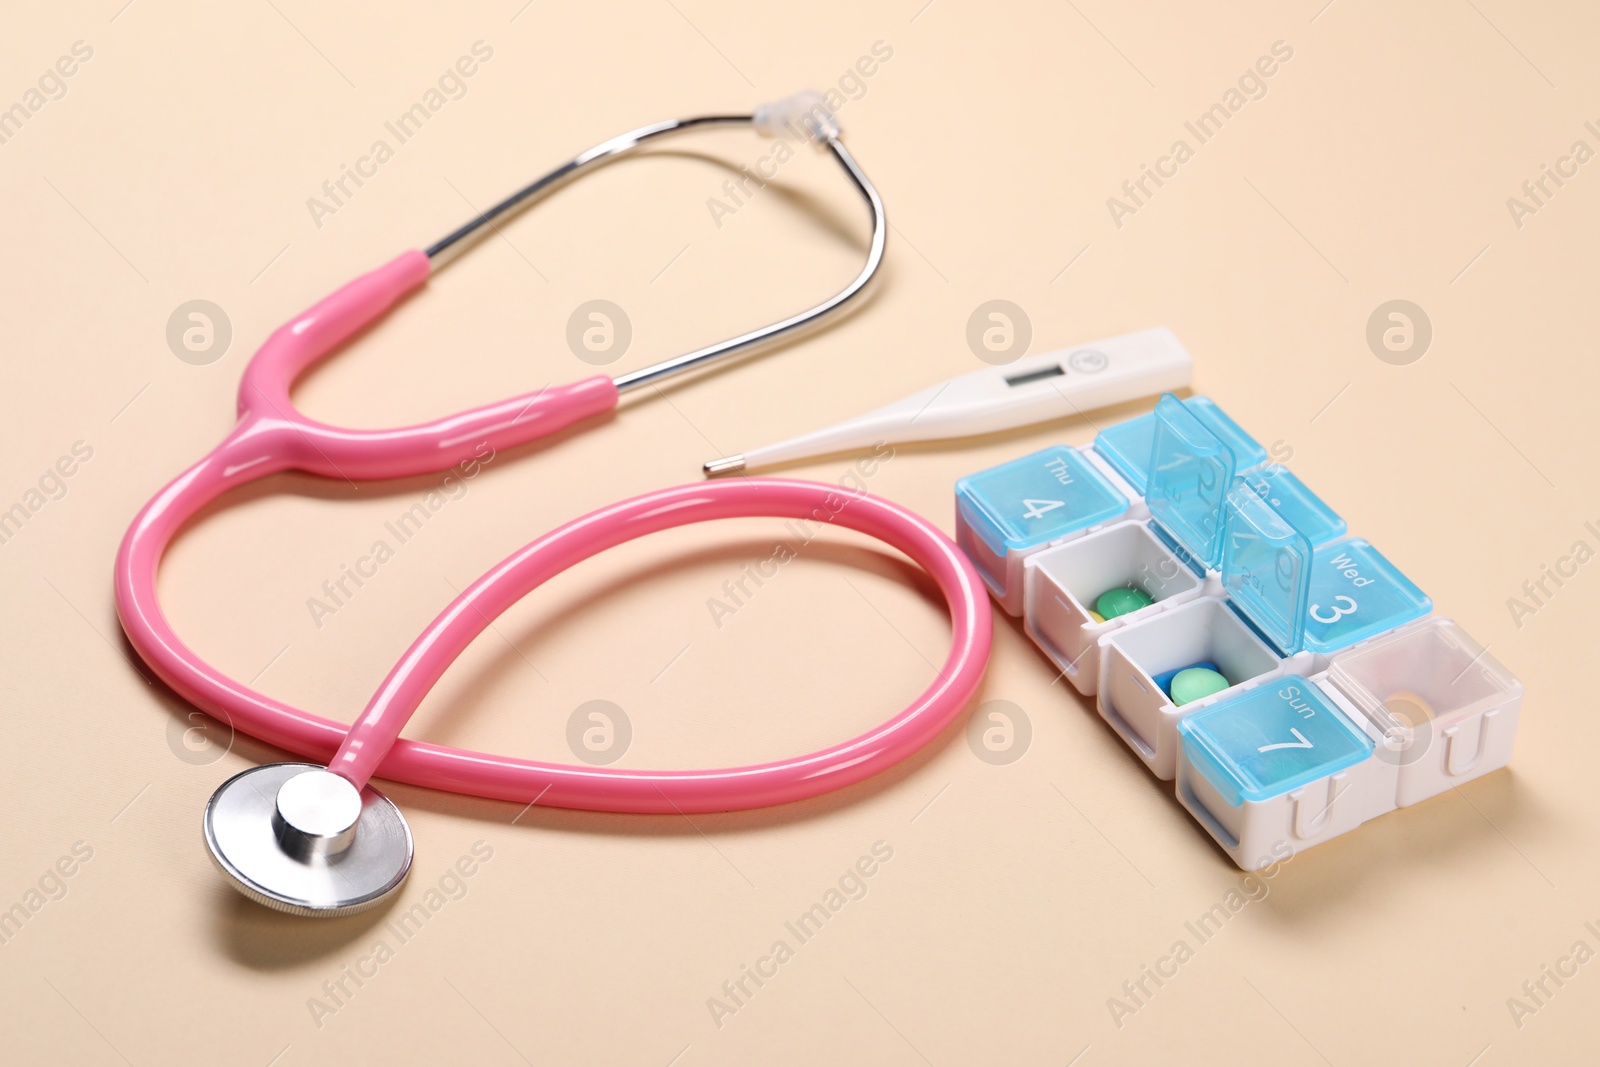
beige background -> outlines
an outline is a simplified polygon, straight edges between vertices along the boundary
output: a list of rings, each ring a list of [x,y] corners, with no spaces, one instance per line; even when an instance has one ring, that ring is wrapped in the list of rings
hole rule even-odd
[[[0,951],[0,1041],[8,1062],[296,1064],[330,1062],[904,1063],[1373,1062],[1592,1062],[1600,967],[1590,963],[1518,1027],[1506,1001],[1583,941],[1598,949],[1593,629],[1600,578],[1584,568],[1519,627],[1506,601],[1595,532],[1593,268],[1600,180],[1591,163],[1518,228],[1505,202],[1600,119],[1596,13],[1586,5],[1351,0],[1229,4],[740,4],[693,0],[582,5],[516,1],[408,8],[106,0],[13,12],[0,39],[0,105],[15,102],[80,39],[94,54],[0,152],[5,229],[0,507],[16,503],[77,440],[94,455],[0,552],[1,908],[19,902],[78,841],[93,855]],[[1000,297],[1027,309],[1038,351],[1156,324],[1173,327],[1198,358],[1197,383],[1291,465],[1528,684],[1513,768],[1301,855],[1120,1028],[1106,1005],[1242,877],[1007,619],[980,697],[1023,707],[1034,736],[1018,763],[987,766],[954,729],[909,766],[847,793],[771,811],[680,819],[529,810],[392,786],[418,838],[409,907],[481,840],[494,857],[320,1027],[308,1003],[387,938],[385,912],[320,924],[268,914],[225,888],[199,844],[200,808],[223,777],[281,754],[243,737],[186,747],[187,707],[135,670],[112,610],[110,563],[126,523],[149,495],[226,433],[241,367],[270,329],[357,273],[434,239],[527,178],[613,133],[664,117],[734,109],[839,79],[880,40],[894,52],[841,112],[848,142],[883,191],[894,227],[882,285],[868,309],[802,344],[644,400],[588,432],[502,456],[319,629],[305,603],[436,481],[346,487],[282,476],[192,528],[169,555],[161,590],[176,627],[210,662],[280,698],[348,720],[420,627],[484,568],[550,525],[622,496],[695,478],[701,460],[828,423],[978,365],[963,336],[974,307]],[[705,601],[771,549],[779,524],[756,521],[658,538],[592,562],[529,598],[472,648],[411,723],[410,736],[562,760],[571,710],[598,697],[625,708],[635,737],[620,766],[692,766],[796,754],[874,725],[928,681],[948,634],[937,604],[902,564],[855,538],[819,540],[718,629]],[[623,370],[782,315],[842,284],[862,254],[863,214],[826,160],[805,156],[718,228],[706,206],[728,174],[770,148],[735,130],[606,170],[510,225],[297,390],[306,412],[356,426],[395,425],[589,372],[564,344],[567,315],[594,297],[624,306],[636,331]],[[953,479],[1053,441],[1089,442],[1094,426],[1074,420],[958,447],[902,449],[870,487],[951,527]],[[319,229],[305,203],[480,39],[494,51],[467,87]],[[1105,203],[1281,39],[1294,58],[1136,214],[1115,226]],[[879,840],[894,859],[720,1028],[706,1004]],[[214,300],[232,321],[232,347],[206,367],[180,362],[165,343],[167,317],[190,299]],[[1421,304],[1435,332],[1421,361],[1392,367],[1367,349],[1367,316],[1393,297]],[[794,468],[834,480],[848,458]]]

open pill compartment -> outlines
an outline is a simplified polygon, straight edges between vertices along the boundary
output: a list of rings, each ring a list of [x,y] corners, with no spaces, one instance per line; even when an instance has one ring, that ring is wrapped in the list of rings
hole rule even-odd
[[[1159,779],[1170,780],[1176,774],[1177,724],[1185,715],[1234,694],[1238,689],[1262,683],[1286,670],[1285,661],[1223,599],[1204,596],[1106,635],[1099,650],[1101,662],[1096,705],[1100,714]],[[1220,693],[1178,706],[1168,687],[1178,671],[1197,666],[1220,673],[1229,685]]]
[[[1027,633],[1083,695],[1094,696],[1098,686],[1100,638],[1108,633],[1202,595],[1206,589],[1204,571],[1198,572],[1153,531],[1149,522],[1132,520],[1115,523],[1029,556],[1024,565],[1024,620]],[[1153,603],[1118,616],[1096,619],[1095,605],[1104,594],[1119,588],[1137,588]]]

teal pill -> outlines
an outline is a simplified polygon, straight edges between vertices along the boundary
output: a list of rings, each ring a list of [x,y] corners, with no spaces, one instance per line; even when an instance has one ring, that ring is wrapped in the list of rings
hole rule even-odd
[[[1140,589],[1129,587],[1123,587],[1110,590],[1100,595],[1095,604],[1095,610],[1107,620],[1136,611],[1153,603],[1152,598]]]
[[[1178,672],[1173,678],[1170,685],[1170,694],[1174,705],[1179,706],[1217,693],[1229,687],[1230,683],[1222,674],[1204,667],[1191,667]]]

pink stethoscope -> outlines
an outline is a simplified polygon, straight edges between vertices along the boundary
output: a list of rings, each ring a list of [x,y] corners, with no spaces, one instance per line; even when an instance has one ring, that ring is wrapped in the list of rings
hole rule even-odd
[[[753,808],[807,798],[861,781],[916,752],[961,714],[981,679],[989,652],[992,622],[984,586],[964,554],[932,523],[891,502],[831,485],[790,479],[752,478],[681,486],[643,494],[567,522],[510,555],[467,588],[415,639],[351,727],[253,691],[206,663],[171,630],[157,599],[157,573],[165,548],[184,523],[226,491],[290,468],[344,481],[395,478],[440,471],[468,459],[486,443],[497,450],[528,442],[615,407],[620,394],[785,337],[840,309],[866,286],[883,260],[887,223],[879,195],[841,142],[839,128],[815,94],[801,94],[746,115],[700,117],[651,125],[604,142],[523,188],[422,252],[412,250],[343,287],[273,333],[248,363],[238,391],[238,423],[221,444],[156,494],[137,515],[122,541],[114,569],[117,607],[126,635],[143,659],[185,700],[241,731],[311,761],[253,767],[226,781],[207,802],[204,836],[216,864],[244,895],[278,910],[307,915],[345,915],[374,905],[397,891],[413,860],[412,834],[397,807],[367,783],[374,775],[415,785],[524,804],[619,812],[680,814]],[[869,535],[903,552],[931,576],[944,595],[952,619],[952,647],[934,682],[901,713],[859,737],[807,755],[749,766],[707,770],[632,770],[539,762],[400,739],[400,731],[444,671],[495,618],[550,577],[603,550],[653,532],[709,520],[752,516],[819,519]],[[401,429],[353,431],[308,419],[294,408],[289,390],[299,374],[384,315],[395,303],[425,282],[434,266],[503,217],[565,182],[650,140],[692,128],[748,123],[769,136],[799,135],[835,157],[870,207],[874,228],[867,262],[857,277],[834,297],[781,322],[616,378],[595,376]]]

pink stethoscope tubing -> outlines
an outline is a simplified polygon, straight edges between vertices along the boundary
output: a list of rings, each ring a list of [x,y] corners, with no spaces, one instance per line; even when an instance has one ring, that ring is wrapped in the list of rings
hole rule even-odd
[[[182,698],[255,738],[328,766],[360,789],[374,776],[430,788],[494,799],[580,809],[648,813],[737,810],[802,799],[860,781],[911,755],[960,715],[981,680],[990,648],[992,621],[985,589],[971,564],[950,539],[925,519],[886,500],[815,482],[764,478],[688,485],[642,494],[566,523],[515,552],[462,592],[420,635],[397,663],[352,727],[259,694],[210,666],[175,635],[156,597],[159,563],[171,539],[200,509],[230,489],[290,468],[343,480],[395,478],[442,470],[469,458],[485,443],[498,450],[527,442],[616,407],[617,387],[603,375],[545,389],[412,427],[384,430],[348,430],[309,419],[294,409],[289,392],[297,375],[377,319],[429,276],[428,255],[409,252],[340,289],[273,333],[249,363],[240,382],[237,426],[215,449],[157,493],[139,512],[122,541],[115,565],[116,603],[124,631],[140,655]],[[706,770],[633,770],[545,763],[401,739],[400,731],[443,672],[496,617],[550,577],[603,550],[647,534],[695,522],[753,516],[818,519],[869,535],[904,553],[932,577],[946,600],[952,622],[952,647],[935,680],[903,712],[857,738],[807,755],[749,766]]]

